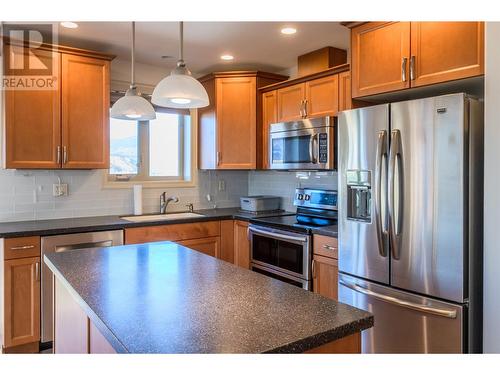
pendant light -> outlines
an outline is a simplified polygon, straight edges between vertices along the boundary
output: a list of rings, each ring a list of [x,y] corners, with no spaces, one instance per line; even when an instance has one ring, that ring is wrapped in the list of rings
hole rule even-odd
[[[125,96],[122,97],[114,103],[111,109],[110,115],[112,118],[125,120],[144,121],[156,119],[156,114],[154,109],[150,102],[138,94],[135,82],[135,22],[132,22],[132,37],[131,60],[131,79],[130,88],[126,91]]]
[[[163,79],[155,88],[152,95],[152,103],[159,106],[173,108],[199,108],[209,106],[209,100],[208,95],[202,84],[192,76],[183,59],[183,22],[180,22],[180,39],[179,58],[176,68],[172,70],[171,74]]]

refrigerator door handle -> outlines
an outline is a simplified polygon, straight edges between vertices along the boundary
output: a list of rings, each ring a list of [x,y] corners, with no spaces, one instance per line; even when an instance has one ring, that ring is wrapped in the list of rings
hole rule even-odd
[[[426,313],[443,317],[453,319],[455,319],[458,313],[454,310],[436,308],[423,304],[419,304],[383,294],[372,291],[368,289],[362,287],[354,283],[349,283],[344,280],[340,279],[338,283],[344,286],[359,293],[367,295],[388,303]]]
[[[385,245],[387,234],[386,221],[385,214],[382,218],[382,172],[385,165],[384,161],[387,157],[386,138],[387,131],[383,130],[378,133],[376,164],[375,176],[376,180],[375,210],[375,218],[377,229],[377,236],[379,248],[379,252],[382,257],[387,257],[386,247]]]
[[[404,196],[402,159],[401,148],[401,135],[399,130],[397,128],[391,132],[391,147],[389,157],[389,171],[388,204],[390,223],[390,234],[393,258],[396,260],[400,260],[400,248],[399,243],[403,219]],[[397,208],[396,210],[395,194],[396,196],[395,185],[395,180],[396,168],[397,166],[398,177],[398,184],[397,189],[398,201]]]

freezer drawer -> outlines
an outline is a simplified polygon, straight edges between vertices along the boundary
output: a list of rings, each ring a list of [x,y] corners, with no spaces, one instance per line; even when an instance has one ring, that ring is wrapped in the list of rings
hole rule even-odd
[[[464,319],[466,315],[466,306],[447,303],[404,292],[343,274],[339,274],[339,301],[370,312],[374,314],[374,327],[362,332],[362,353],[464,353]]]

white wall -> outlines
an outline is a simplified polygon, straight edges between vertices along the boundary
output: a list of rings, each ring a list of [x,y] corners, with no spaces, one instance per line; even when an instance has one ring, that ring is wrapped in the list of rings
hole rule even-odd
[[[500,226],[500,196],[499,192],[500,182],[500,171],[499,167],[500,155],[500,22],[487,22],[486,27],[485,52],[486,56],[485,97],[485,180],[484,203],[484,320],[483,339],[484,351],[488,353],[500,353],[500,244],[498,231]]]
[[[295,211],[293,204],[293,199],[295,188],[300,187],[304,188],[306,187],[328,189],[333,190],[337,189],[337,172],[289,172],[267,171],[250,171],[248,181],[249,182],[248,191],[249,195],[273,195],[281,197],[281,207],[288,211]]]

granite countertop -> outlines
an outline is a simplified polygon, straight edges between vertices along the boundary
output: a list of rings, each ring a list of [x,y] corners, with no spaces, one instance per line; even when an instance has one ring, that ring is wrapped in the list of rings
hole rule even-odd
[[[313,234],[318,234],[326,236],[338,238],[338,226],[336,225],[328,225],[330,226],[319,227],[313,228],[312,231]]]
[[[70,251],[45,255],[44,260],[57,277],[68,289],[93,322],[116,350],[123,353],[225,353],[302,352],[373,326],[373,316],[369,313],[203,254],[171,242],[156,242],[143,244]]]
[[[293,215],[294,213],[284,211],[280,212],[256,214],[254,213],[241,212],[238,208],[220,208],[216,209],[195,210],[194,212],[203,215],[203,217],[170,220],[166,221],[164,220],[144,222],[133,222],[127,221],[116,215],[112,216],[104,216],[73,218],[31,221],[9,222],[0,223],[0,238],[7,238],[40,235],[51,235],[122,229],[129,227],[139,227],[156,225],[185,223],[229,219],[248,220],[258,217],[284,215]]]

